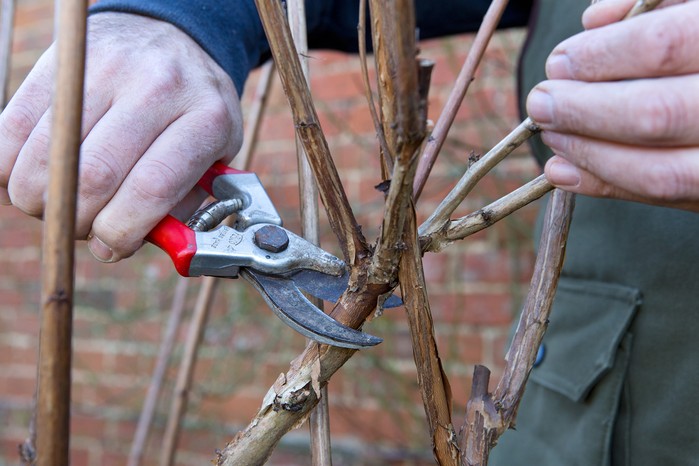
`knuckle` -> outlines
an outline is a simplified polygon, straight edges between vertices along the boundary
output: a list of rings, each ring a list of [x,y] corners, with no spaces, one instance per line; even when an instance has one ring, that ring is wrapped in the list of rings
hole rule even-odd
[[[687,116],[687,111],[683,99],[674,91],[666,88],[661,92],[656,92],[648,93],[642,98],[638,115],[638,126],[640,133],[640,137],[648,141],[660,141],[672,139],[676,137],[681,129],[679,125]]]
[[[648,166],[645,175],[646,180],[645,187],[646,194],[651,198],[661,201],[675,201],[682,200],[690,194],[693,185],[696,180],[692,180],[691,173],[668,161],[665,163],[656,163]]]
[[[217,160],[223,156],[231,156],[238,152],[242,138],[242,125],[237,123],[237,118],[225,102],[219,99],[213,99],[213,101],[205,104],[191,114],[189,131],[197,135],[199,145],[196,151],[197,157],[214,155]]]
[[[171,207],[179,200],[182,189],[180,176],[170,167],[165,163],[155,160],[143,162],[133,174],[133,188],[135,193],[147,206],[154,201],[161,203],[164,201]]]
[[[116,160],[108,155],[110,151],[106,149],[90,149],[83,151],[80,164],[80,183],[79,188],[80,196],[84,198],[109,196],[120,183],[124,176],[110,160]]]
[[[35,217],[42,217],[44,210],[44,189],[38,186],[36,180],[19,175],[13,175],[10,179],[7,190],[12,204],[26,214]]]
[[[180,67],[172,63],[166,62],[153,67],[153,72],[149,74],[145,91],[146,95],[146,99],[150,100],[161,101],[164,99],[171,99],[173,95],[176,95],[184,89],[186,85],[186,80],[182,73]]]
[[[41,115],[38,109],[33,105],[31,100],[19,96],[14,99],[12,103],[0,116],[1,128],[3,137],[15,141],[23,141],[30,135]]]

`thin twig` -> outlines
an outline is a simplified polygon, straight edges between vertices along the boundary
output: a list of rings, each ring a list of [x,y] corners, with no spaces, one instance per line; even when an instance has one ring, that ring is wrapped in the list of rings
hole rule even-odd
[[[14,27],[15,5],[16,0],[2,0],[0,15],[0,108],[1,113],[7,102],[10,72],[11,54]]]
[[[429,235],[438,231],[448,222],[451,215],[480,180],[495,166],[530,137],[540,131],[539,127],[528,117],[487,153],[476,162],[472,164],[456,185],[419,229],[420,236]]]
[[[518,406],[527,380],[546,329],[565,253],[565,247],[572,216],[575,194],[556,189],[552,194],[546,213],[536,262],[532,279],[515,335],[505,358],[505,369],[492,398],[486,394],[473,392],[467,410],[466,420],[462,428],[462,438],[461,449],[464,453],[462,464],[466,466],[486,466],[489,453],[502,433],[508,428],[514,426]],[[474,374],[474,385],[487,386],[488,373],[478,369]]]
[[[181,422],[185,414],[192,382],[192,378],[200,344],[204,333],[205,326],[211,307],[211,303],[218,280],[214,277],[204,277],[191,322],[186,340],[184,354],[179,370],[165,433],[162,443],[162,452],[160,466],[171,466],[174,462],[176,448],[180,430]]]
[[[302,225],[302,237],[319,247],[320,241],[318,191],[307,157],[300,140],[296,136],[296,147],[298,168],[301,219]],[[320,387],[314,387],[318,390],[319,403],[311,413],[309,420],[311,459],[312,466],[331,466],[332,462],[328,394],[327,385]],[[308,51],[305,10],[305,4],[303,0],[289,0],[287,8],[291,32],[307,83],[310,89],[310,77],[308,62]],[[309,296],[309,300],[319,309],[323,309],[323,300]]]
[[[429,138],[421,155],[413,187],[414,198],[418,199],[439,153],[442,147],[471,82],[474,80],[475,73],[481,61],[490,40],[496,29],[502,15],[508,3],[508,0],[493,0],[486,13],[475,37],[466,59],[460,71],[455,84]]]
[[[150,433],[150,429],[161,391],[162,385],[175,344],[178,329],[180,325],[184,311],[187,291],[189,280],[181,276],[177,281],[170,311],[170,316],[168,320],[160,347],[155,366],[140,415],[130,452],[128,460],[128,466],[140,466]]]
[[[359,9],[358,34],[358,44],[359,60],[365,95],[372,120],[379,143],[381,155],[382,179],[387,180],[393,170],[393,156],[390,152],[386,139],[381,121],[377,112],[374,97],[369,78],[369,74],[367,65],[366,36],[366,0],[360,0]]]
[[[638,0],[632,8],[627,14],[624,19],[628,19],[638,15],[649,11],[657,7],[663,0]]]
[[[547,180],[543,174],[528,183],[475,212],[450,222],[442,229],[430,235],[420,237],[420,241],[423,246],[423,252],[438,252],[448,245],[455,241],[463,239],[494,224],[521,208],[540,198],[554,188]]]
[[[52,111],[52,138],[50,148],[48,197],[46,206],[42,272],[42,315],[40,343],[37,437],[38,465],[69,465],[72,345],[73,292],[74,286],[74,250],[78,171],[84,77],[87,0],[63,0],[57,11],[58,36],[57,45],[56,83]]]

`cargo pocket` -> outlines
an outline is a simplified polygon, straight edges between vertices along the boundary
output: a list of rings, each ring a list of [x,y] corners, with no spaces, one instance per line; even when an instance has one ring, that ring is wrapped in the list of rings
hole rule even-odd
[[[623,388],[632,337],[628,329],[640,303],[640,292],[633,288],[612,284],[567,278],[561,278],[547,332],[541,347],[537,364],[532,371],[519,411],[516,430],[505,433],[492,453],[489,465],[584,466],[608,465],[613,428]]]

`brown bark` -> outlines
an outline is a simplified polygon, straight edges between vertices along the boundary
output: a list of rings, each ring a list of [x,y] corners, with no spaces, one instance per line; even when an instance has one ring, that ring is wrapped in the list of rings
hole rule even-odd
[[[48,198],[46,206],[42,272],[42,314],[39,365],[37,444],[39,465],[69,465],[71,385],[72,329],[74,273],[74,241],[84,73],[87,0],[63,0],[57,13],[59,25],[57,43],[57,78],[53,103],[52,139],[50,149]]]
[[[387,146],[394,164],[387,196],[381,235],[373,259],[370,277],[371,282],[389,284],[395,279],[403,245],[403,231],[412,197],[412,185],[416,169],[415,156],[425,136],[426,121],[425,98],[421,95],[418,76],[418,64],[415,59],[416,54],[414,6],[412,0],[401,0],[390,2],[370,0],[370,7],[372,18],[372,33],[378,80],[380,114]]]
[[[524,391],[527,380],[546,329],[557,284],[565,253],[565,247],[574,205],[574,195],[560,190],[554,190],[548,205],[533,276],[516,332],[505,358],[506,364],[503,374],[491,398],[487,393],[489,372],[479,369],[474,373],[474,390],[468,405],[466,419],[463,428],[461,449],[465,453],[461,464],[471,466],[487,466],[488,456],[498,437],[508,428],[514,427],[518,406]]]
[[[459,465],[460,452],[455,442],[456,436],[451,417],[451,391],[448,380],[442,366],[436,342],[433,323],[422,264],[422,254],[418,243],[414,211],[411,206],[405,236],[406,249],[402,256],[399,275],[412,338],[414,359],[416,364],[418,379],[429,428],[433,453],[438,464],[443,465]]]
[[[291,35],[281,3],[273,0],[255,0],[276,63],[284,63],[279,69],[281,81],[290,106],[297,135],[301,140],[308,157],[309,162],[319,188],[321,199],[326,208],[330,225],[338,239],[346,261],[350,264],[354,264],[368,254],[368,247],[356,221],[330,153],[327,142],[322,131]]]

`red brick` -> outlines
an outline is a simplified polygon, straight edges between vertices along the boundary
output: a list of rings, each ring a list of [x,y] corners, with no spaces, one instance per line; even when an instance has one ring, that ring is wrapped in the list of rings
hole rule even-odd
[[[11,372],[5,371],[0,379],[0,392],[5,397],[19,399],[31,400],[36,386],[36,382],[35,377],[26,377],[12,374]]]
[[[435,322],[446,324],[458,323],[472,325],[486,325],[505,326],[511,321],[512,309],[511,297],[504,292],[489,294],[459,294],[435,293],[431,299],[434,318]]]
[[[312,82],[311,89],[314,99],[324,101],[351,99],[356,100],[358,96],[364,96],[364,88],[361,75],[358,73],[339,73],[335,74],[325,74],[319,75],[315,74],[311,74]]]
[[[70,424],[71,434],[72,436],[79,437],[102,438],[105,434],[105,427],[106,425],[105,420],[94,416],[77,413],[74,410],[71,416]]]

